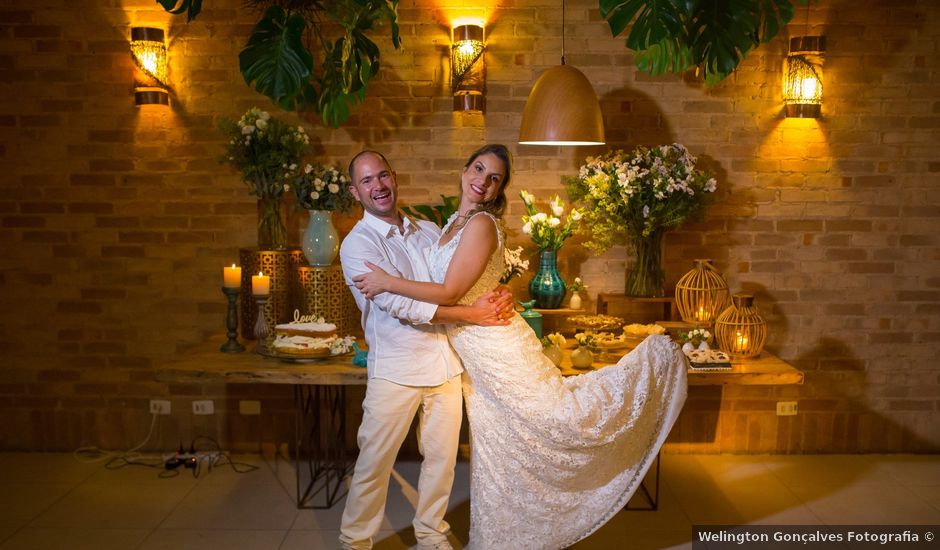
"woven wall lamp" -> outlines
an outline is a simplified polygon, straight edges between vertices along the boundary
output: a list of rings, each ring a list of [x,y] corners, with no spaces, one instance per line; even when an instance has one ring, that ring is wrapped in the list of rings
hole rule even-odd
[[[484,32],[483,26],[474,24],[465,24],[454,27],[451,51],[451,68],[453,100],[453,110],[480,112],[484,111],[485,103]]]
[[[710,259],[696,259],[694,268],[681,277],[676,285],[675,294],[676,306],[684,322],[705,326],[710,326],[729,303],[729,293],[727,284]]]
[[[519,143],[525,145],[575,146],[582,145],[601,145],[605,143],[605,136],[602,114],[594,89],[585,75],[577,69],[566,64],[564,46],[565,4],[563,0],[562,5],[562,47],[561,64],[542,73],[531,90],[525,105],[520,130]]]
[[[821,113],[821,107],[823,96],[822,69],[822,55],[826,49],[826,36],[802,36],[791,38],[790,43],[790,50],[785,63],[783,86],[783,93],[787,117],[808,118],[818,118]]]
[[[147,27],[133,27],[131,31],[131,52],[134,65],[134,83],[135,101],[137,105],[152,104],[168,105],[167,68],[167,51],[165,43],[165,34],[162,29]]]
[[[725,309],[718,317],[715,322],[715,336],[720,348],[733,356],[743,358],[753,358],[759,356],[763,348],[767,335],[767,328],[766,323],[753,303],[754,295],[746,294],[735,294],[732,298],[732,304]]]

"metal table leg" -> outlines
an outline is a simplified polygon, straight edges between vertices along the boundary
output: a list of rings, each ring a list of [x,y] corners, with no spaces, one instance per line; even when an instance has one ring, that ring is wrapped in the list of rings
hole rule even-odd
[[[657,511],[660,492],[660,453],[657,453],[655,460],[654,483],[654,492],[651,492],[646,485],[646,478],[642,480],[639,487],[650,506],[636,507],[630,507],[629,501],[624,508],[625,511]]]
[[[346,426],[346,386],[295,385],[294,390],[296,421],[295,459],[297,508],[322,509],[331,507],[346,494],[343,478],[351,471],[354,464],[349,458],[345,442]]]

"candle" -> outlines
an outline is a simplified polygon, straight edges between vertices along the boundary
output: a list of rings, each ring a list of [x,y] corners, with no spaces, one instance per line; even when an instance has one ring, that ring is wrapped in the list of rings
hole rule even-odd
[[[704,308],[700,306],[698,310],[697,316],[696,318],[701,321],[705,321],[706,320],[706,316],[704,310]]]
[[[746,351],[748,342],[748,337],[738,332],[736,342],[736,351],[741,352]]]
[[[252,275],[252,293],[255,295],[268,295],[270,290],[270,276],[263,276],[263,272],[259,272],[259,275]]]
[[[232,263],[232,267],[223,267],[223,272],[224,288],[238,288],[241,284],[241,268]]]

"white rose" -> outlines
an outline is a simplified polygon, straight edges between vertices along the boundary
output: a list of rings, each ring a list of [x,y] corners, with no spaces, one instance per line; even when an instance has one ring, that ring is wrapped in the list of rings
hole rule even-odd
[[[339,185],[335,184],[336,183],[332,183],[328,185],[328,188],[329,192],[335,194],[339,192]]]
[[[547,221],[548,217],[545,213],[540,212],[538,213],[537,213],[531,217],[531,221],[535,223],[543,223]]]
[[[266,120],[264,119],[259,118],[259,119],[255,121],[255,126],[260,130],[265,128],[268,124]]]
[[[548,221],[549,221],[549,226],[553,228],[559,226],[561,222],[560,218],[555,217],[551,217]]]
[[[270,119],[270,115],[268,112],[264,111],[260,111],[259,114],[259,118],[265,121],[269,120]]]
[[[526,222],[523,226],[521,231],[525,234],[530,235],[532,231],[532,226],[531,222]]]
[[[310,174],[313,170],[314,169],[312,165],[308,163],[305,167],[304,169],[304,173],[306,174]]]
[[[292,172],[293,171],[297,169],[297,164],[293,163],[289,166],[289,168]]]
[[[313,200],[317,200],[319,197],[319,193],[316,191],[312,191],[310,194],[310,198]]]
[[[288,184],[284,184],[283,189],[285,192],[289,191],[290,187]]]
[[[244,135],[249,135],[255,131],[255,127],[253,126],[243,126],[241,129],[241,133]]]

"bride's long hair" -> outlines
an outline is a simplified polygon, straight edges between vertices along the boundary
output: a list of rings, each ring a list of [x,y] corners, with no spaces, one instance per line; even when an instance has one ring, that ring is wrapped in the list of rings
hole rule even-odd
[[[495,196],[492,200],[476,205],[468,214],[467,218],[478,212],[487,212],[500,219],[504,212],[508,202],[505,192],[510,180],[511,172],[512,156],[507,147],[501,144],[488,144],[473,152],[464,165],[464,169],[468,168],[479,156],[486,154],[492,154],[498,157],[504,163],[504,176],[500,184],[500,188]],[[460,192],[462,193],[462,176],[459,185]]]

